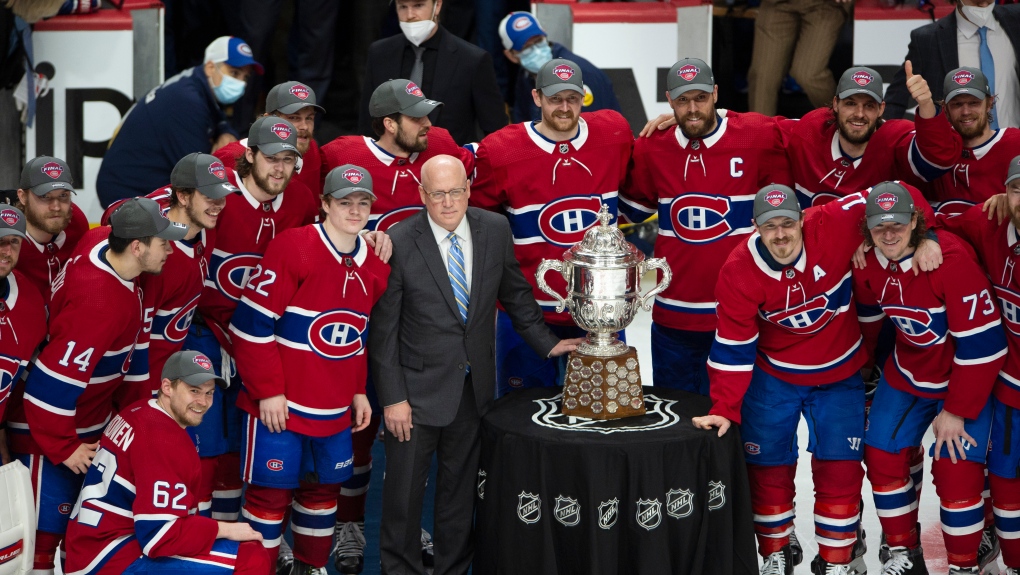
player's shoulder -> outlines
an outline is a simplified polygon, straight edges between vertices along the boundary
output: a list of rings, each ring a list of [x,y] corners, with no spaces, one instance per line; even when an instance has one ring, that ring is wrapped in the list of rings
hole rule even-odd
[[[239,141],[234,141],[224,146],[211,153],[228,167],[233,168],[241,156],[245,153],[246,147]]]
[[[332,156],[345,153],[358,153],[366,148],[366,137],[359,135],[346,135],[339,136],[321,147],[320,154],[327,156]]]
[[[441,127],[433,126],[428,133],[428,147],[421,155],[428,157],[443,154],[455,154],[458,147],[460,147],[455,141],[449,131]]]
[[[11,275],[14,279],[18,294],[16,305],[23,305],[27,308],[38,308],[41,312],[46,304],[42,294],[34,283],[27,278],[20,270],[14,269]]]
[[[670,151],[675,151],[679,148],[679,144],[676,132],[678,128],[673,126],[663,130],[655,130],[649,135],[636,138],[634,143],[633,156],[640,156],[646,154],[658,154]],[[666,157],[667,161],[673,161],[673,157]]]
[[[913,121],[902,119],[889,119],[883,121],[874,132],[869,143],[869,149],[880,149],[884,141],[889,142],[895,141],[915,131],[916,125]]]
[[[950,268],[958,266],[963,266],[970,267],[969,264],[977,264],[977,260],[976,255],[972,247],[965,241],[955,234],[945,230],[937,230],[936,233],[941,251],[943,256],[943,266]],[[946,270],[951,276],[954,275],[951,269]]]
[[[590,133],[597,133],[599,137],[605,141],[619,141],[628,143],[633,141],[634,137],[629,124],[622,114],[614,110],[607,109],[590,112],[582,112],[579,117],[586,122]]]
[[[544,152],[532,142],[528,130],[532,129],[530,121],[508,125],[484,137],[478,145],[476,151],[476,158],[487,160],[490,165],[496,167],[503,166],[527,159]]]
[[[776,118],[755,112],[737,112],[730,110],[719,110],[720,114],[726,118],[728,126],[751,129],[754,128],[766,128],[771,130],[776,128],[777,124]]]

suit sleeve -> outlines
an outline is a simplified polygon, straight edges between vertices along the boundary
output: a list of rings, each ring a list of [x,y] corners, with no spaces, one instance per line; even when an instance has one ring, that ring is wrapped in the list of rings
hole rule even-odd
[[[651,140],[647,138],[639,138],[635,143],[619,198],[619,211],[632,222],[640,223],[656,214],[658,206],[658,189],[652,172],[650,159],[654,159],[654,155],[649,149]]]
[[[504,102],[497,83],[491,55],[483,51],[470,80],[472,99],[478,124],[485,136],[507,125],[507,116]],[[457,142],[463,144],[468,142]]]
[[[234,335],[234,351],[238,369],[250,397],[256,401],[285,393],[284,370],[278,344],[275,338],[277,324],[299,286],[299,269],[301,257],[293,255],[294,248],[288,240],[289,234],[277,238],[270,242],[265,255],[247,283],[231,321],[230,330]],[[271,276],[273,281],[266,282]]]
[[[760,303],[755,300],[746,280],[742,280],[734,262],[728,262],[722,269],[716,286],[718,323],[715,338],[711,348],[707,364],[710,381],[710,393],[713,405],[709,413],[722,416],[735,423],[740,423],[742,401],[750,383],[755,361],[759,331],[757,319]],[[745,249],[739,245],[737,249]]]
[[[358,133],[364,136],[375,137],[371,127],[372,118],[369,112],[369,104],[373,91],[382,83],[372,75],[372,71],[378,67],[376,53],[379,47],[378,41],[369,47],[366,70],[366,77],[363,83],[358,123]],[[399,70],[399,56],[397,56],[398,60],[397,67]]]
[[[543,312],[535,300],[532,287],[521,272],[520,265],[514,253],[512,235],[507,220],[500,218],[495,226],[499,231],[498,240],[504,245],[503,269],[497,296],[510,318],[514,329],[531,348],[541,357],[547,357],[559,340],[545,324]]]
[[[883,115],[884,119],[902,119],[912,100],[906,85],[906,76],[905,69],[902,64],[896,71],[885,93],[885,109]],[[918,63],[916,50],[918,41],[915,31],[911,31],[907,54],[904,60],[910,60],[914,65]]]
[[[480,208],[495,211],[499,210],[508,201],[500,173],[493,167],[488,144],[484,140],[478,145],[474,160],[475,170],[474,181],[471,186],[470,205]]]
[[[371,325],[368,338],[368,350],[372,373],[372,378],[381,406],[386,407],[408,401],[408,392],[399,359],[399,328],[403,299],[403,267],[402,257],[407,249],[414,249],[413,246],[395,245],[390,262],[390,271],[384,292],[373,307],[370,317]],[[395,244],[400,240],[395,238]]]

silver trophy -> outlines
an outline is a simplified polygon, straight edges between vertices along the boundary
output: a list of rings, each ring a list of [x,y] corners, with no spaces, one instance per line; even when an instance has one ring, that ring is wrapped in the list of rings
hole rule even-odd
[[[650,312],[650,299],[667,288],[671,281],[672,273],[664,258],[645,259],[644,254],[628,241],[617,227],[609,225],[613,217],[609,214],[607,205],[603,204],[598,215],[601,224],[588,229],[583,240],[565,252],[562,260],[543,260],[536,271],[538,288],[558,301],[557,313],[566,308],[577,325],[588,332],[586,342],[580,344],[577,350],[582,355],[605,357],[620,355],[628,350],[628,346],[617,338],[617,333],[629,325],[640,307]],[[640,293],[640,278],[649,269],[662,270],[662,280],[643,297]],[[556,293],[545,281],[545,275],[550,269],[559,272],[567,282],[567,294],[565,298]]]

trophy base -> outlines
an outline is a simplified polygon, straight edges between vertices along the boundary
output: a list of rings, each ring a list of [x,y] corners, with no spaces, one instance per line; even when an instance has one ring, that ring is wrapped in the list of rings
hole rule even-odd
[[[599,420],[609,420],[646,414],[637,354],[635,347],[626,347],[621,354],[608,357],[587,355],[576,350],[569,355],[563,391],[562,411],[563,415]]]

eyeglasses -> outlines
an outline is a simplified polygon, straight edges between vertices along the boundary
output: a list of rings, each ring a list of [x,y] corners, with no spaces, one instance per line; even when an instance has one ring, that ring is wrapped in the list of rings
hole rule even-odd
[[[456,188],[448,191],[438,191],[426,192],[427,195],[433,203],[440,203],[444,201],[446,195],[449,195],[451,200],[456,201],[462,198],[466,194],[467,190],[466,188]]]

